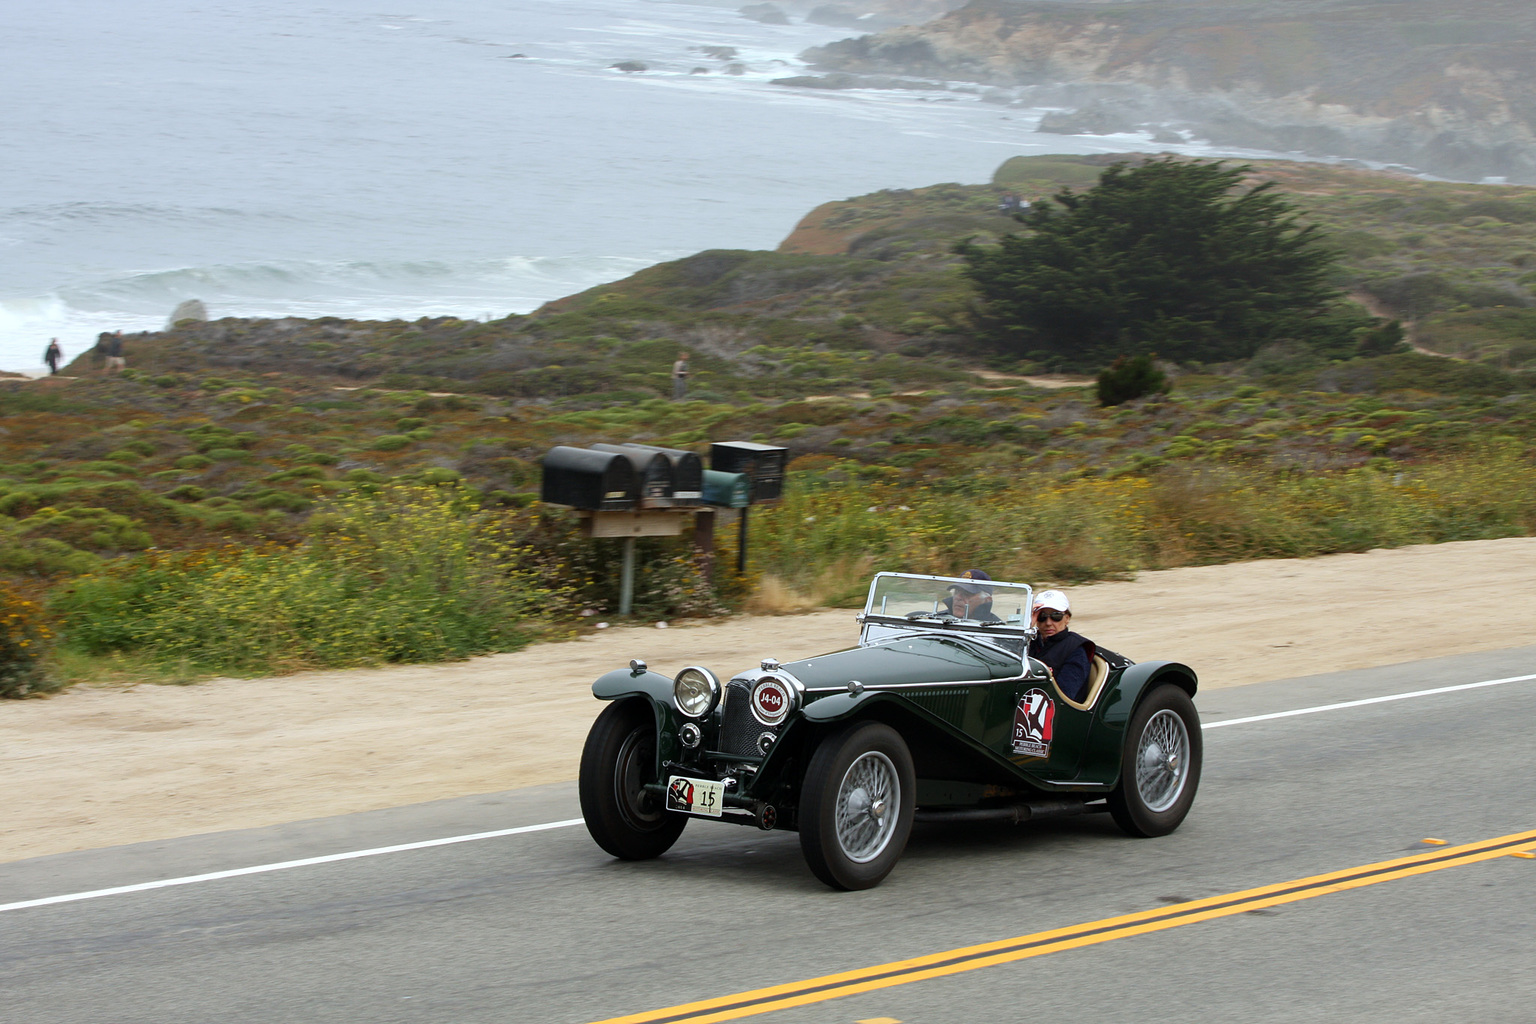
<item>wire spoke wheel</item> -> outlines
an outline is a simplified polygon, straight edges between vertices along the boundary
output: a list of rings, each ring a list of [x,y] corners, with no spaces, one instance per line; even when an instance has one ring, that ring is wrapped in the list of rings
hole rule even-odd
[[[1192,805],[1200,778],[1203,750],[1199,718],[1189,694],[1177,684],[1161,683],[1142,696],[1127,726],[1123,745],[1119,783],[1106,802],[1117,825],[1130,836],[1145,837],[1166,835],[1179,827]]]
[[[869,889],[887,876],[901,856],[911,831],[915,813],[916,779],[912,756],[902,736],[888,724],[860,720],[822,739],[816,748],[802,782],[798,819],[801,847],[808,866],[821,881],[839,890]]]
[[[1183,720],[1170,710],[1164,709],[1154,715],[1141,735],[1135,760],[1135,784],[1143,802],[1152,812],[1163,812],[1173,805],[1181,794],[1189,768],[1189,738]]]
[[[846,856],[855,863],[868,863],[884,851],[894,833],[897,816],[894,811],[900,801],[900,784],[895,767],[888,756],[878,751],[870,751],[857,758],[844,775],[835,803],[835,828],[837,841]]]

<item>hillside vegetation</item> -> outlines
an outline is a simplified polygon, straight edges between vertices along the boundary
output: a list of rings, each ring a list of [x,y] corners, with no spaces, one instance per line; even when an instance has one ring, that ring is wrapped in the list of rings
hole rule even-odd
[[[1433,183],[1330,166],[1260,165],[1345,250],[1339,280],[1385,313],[1413,316],[1417,339],[1475,359],[1409,353],[1337,359],[1277,344],[1240,363],[1170,366],[1171,392],[1103,409],[1090,386],[1044,389],[1025,377],[1042,368],[979,348],[956,244],[1022,228],[996,211],[1004,191],[1036,199],[1065,184],[1090,184],[1107,161],[1061,157],[1004,164],[994,184],[883,192],[817,208],[777,252],[708,251],[498,322],[213,321],[128,340],[129,372],[108,377],[84,355],[61,378],[0,383],[0,565],[33,632],[12,630],[17,650],[46,650],[55,682],[106,671],[164,677],[450,657],[511,647],[607,615],[616,596],[616,542],[582,541],[571,513],[538,503],[539,458],[552,445],[631,440],[703,450],[709,440],[754,439],[788,445],[793,457],[787,500],[753,512],[750,573],[735,577],[731,528],[711,571],[682,539],[644,542],[638,615],[717,615],[766,582],[781,604],[852,600],[872,569],[948,570],[978,564],[994,575],[1066,582],[1165,566],[1531,533],[1536,409],[1527,256],[1536,251],[1527,189]],[[688,400],[669,401],[668,367],[680,349],[693,353]],[[35,673],[9,686],[12,694],[42,687]]]

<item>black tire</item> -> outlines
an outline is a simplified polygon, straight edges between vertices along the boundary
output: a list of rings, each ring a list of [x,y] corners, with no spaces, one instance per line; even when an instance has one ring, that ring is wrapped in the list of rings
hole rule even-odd
[[[1181,824],[1191,808],[1198,787],[1203,755],[1202,735],[1198,715],[1187,692],[1175,684],[1161,684],[1145,695],[1130,719],[1123,742],[1119,785],[1108,797],[1109,810],[1119,828],[1134,837],[1154,837],[1169,834]]]
[[[848,890],[867,889],[880,883],[896,865],[909,838],[915,814],[916,779],[911,754],[900,734],[885,724],[861,721],[825,738],[813,754],[802,785],[799,812],[799,836],[805,860],[816,877],[833,888]]]
[[[689,821],[685,815],[666,811],[660,799],[642,790],[642,785],[656,780],[656,723],[652,711],[643,700],[625,700],[608,705],[592,725],[582,755],[579,780],[579,800],[586,826],[596,843],[612,856],[628,860],[642,860],[660,856],[674,844]]]

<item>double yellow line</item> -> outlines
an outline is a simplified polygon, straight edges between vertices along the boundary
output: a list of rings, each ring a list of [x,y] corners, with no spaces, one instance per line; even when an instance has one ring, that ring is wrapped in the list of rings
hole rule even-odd
[[[605,1020],[596,1024],[704,1024],[733,1020],[1101,943],[1312,898],[1509,855],[1529,856],[1536,843],[1535,830],[1319,875],[1127,915],[951,950],[916,958]]]

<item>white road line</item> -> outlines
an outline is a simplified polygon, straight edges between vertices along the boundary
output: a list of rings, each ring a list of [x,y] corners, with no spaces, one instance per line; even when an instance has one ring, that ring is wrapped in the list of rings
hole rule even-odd
[[[71,902],[113,895],[130,893],[348,860],[561,828],[581,824],[584,820],[578,818],[398,845],[362,850],[181,877],[0,905],[0,912]]]
[[[1338,703],[1202,724],[1202,731],[1218,728],[1363,706],[1499,685],[1536,679],[1536,674],[1523,675],[1449,686]]]
[[[281,862],[57,896],[0,905],[0,913],[4,912],[197,883],[368,857],[569,827],[583,823],[583,819],[577,818],[513,828]],[[1525,681],[1536,680],[1536,673],[1318,706],[1202,724],[1202,730],[1351,708],[1375,704]]]

